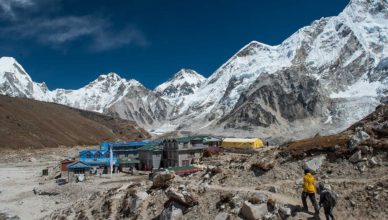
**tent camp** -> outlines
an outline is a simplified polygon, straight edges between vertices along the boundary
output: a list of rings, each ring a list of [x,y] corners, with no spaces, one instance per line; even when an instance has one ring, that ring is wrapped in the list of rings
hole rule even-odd
[[[221,146],[226,149],[230,148],[241,149],[248,149],[252,150],[260,148],[264,146],[262,140],[261,140],[258,138],[251,138],[247,139],[239,138],[225,138],[224,140],[223,138],[222,144]]]

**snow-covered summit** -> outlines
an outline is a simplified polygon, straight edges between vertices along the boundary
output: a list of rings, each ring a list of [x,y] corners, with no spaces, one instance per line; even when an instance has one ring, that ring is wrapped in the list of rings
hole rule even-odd
[[[51,95],[53,101],[62,104],[71,106],[77,108],[100,112],[102,113],[103,111],[115,102],[129,93],[132,87],[143,87],[138,81],[134,80],[127,80],[121,77],[115,73],[109,73],[98,76],[98,78],[87,85],[86,86],[76,90],[68,90],[58,89],[53,91]]]
[[[206,78],[201,75],[195,71],[190,69],[182,69],[176,73],[171,79],[155,88],[155,92],[161,95],[166,98],[176,98],[192,94],[200,87],[205,80]]]
[[[77,108],[94,111],[102,112],[115,102],[123,97],[136,87],[143,87],[142,84],[135,80],[127,80],[114,73],[110,73],[101,75],[84,87],[76,90],[56,89],[52,91],[48,90],[46,84],[33,82],[30,76],[18,62],[13,57],[0,57],[0,90],[1,94],[17,97],[24,97],[43,101],[54,102]]]
[[[21,65],[17,62],[15,58],[11,57],[0,57],[0,71],[3,72],[16,72],[17,69],[25,73],[25,71]]]
[[[14,58],[10,57],[0,57],[0,90],[1,94],[8,95],[14,97],[21,97],[32,98],[42,100],[44,99],[44,94],[47,89],[46,85],[43,83],[37,83],[33,82],[31,78],[24,69]]]

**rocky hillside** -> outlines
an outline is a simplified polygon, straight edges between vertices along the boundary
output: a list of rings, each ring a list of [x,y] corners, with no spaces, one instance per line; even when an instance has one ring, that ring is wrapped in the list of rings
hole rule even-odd
[[[295,141],[287,144],[286,152],[291,154],[297,157],[303,154],[313,154],[322,151],[329,151],[338,156],[344,155],[356,152],[361,149],[364,152],[366,148],[370,148],[379,151],[388,151],[388,105],[381,105],[376,108],[376,110],[360,121],[354,124],[344,131],[337,134],[326,136],[318,136],[307,139]]]
[[[164,133],[177,130],[238,136],[258,136],[276,141],[282,141],[310,136],[318,132],[322,134],[336,133],[370,113],[382,102],[387,102],[388,86],[388,5],[386,0],[351,0],[345,9],[337,16],[320,19],[297,31],[278,45],[268,45],[254,41],[246,45],[206,79],[194,71],[183,69],[168,81],[160,85],[154,90],[149,90],[135,80],[126,80],[113,73],[101,76],[90,84],[78,90],[60,90],[48,91],[46,85],[33,82],[23,68],[13,58],[0,58],[0,93],[12,96],[18,96],[59,103],[78,108],[101,112],[127,119],[134,120],[144,127],[157,133]]]
[[[13,98],[0,95],[0,122],[2,126],[0,128],[0,150],[11,148],[16,149],[50,147],[84,145],[97,145],[101,142],[107,140],[115,141],[120,140],[126,141],[135,140],[139,140],[150,137],[148,133],[140,127],[134,122],[106,116],[98,113],[79,110],[56,104],[48,103],[21,98]]]

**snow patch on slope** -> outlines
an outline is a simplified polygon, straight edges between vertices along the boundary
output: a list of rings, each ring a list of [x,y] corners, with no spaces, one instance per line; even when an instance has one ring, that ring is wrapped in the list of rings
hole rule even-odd
[[[339,93],[334,93],[330,94],[330,98],[348,98],[367,97],[378,97],[380,94],[380,90],[387,86],[382,83],[377,81],[375,82],[370,82],[366,79],[362,79],[347,88],[347,90],[338,92]]]

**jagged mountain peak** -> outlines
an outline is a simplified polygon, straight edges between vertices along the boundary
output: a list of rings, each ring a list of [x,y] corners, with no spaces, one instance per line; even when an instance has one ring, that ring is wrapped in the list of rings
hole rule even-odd
[[[383,10],[387,10],[387,8],[379,7],[388,4],[388,2],[385,0],[350,0],[349,3],[346,8],[349,7],[355,7],[372,8],[376,8],[376,6],[379,11]]]
[[[134,79],[132,79],[128,80],[122,77],[118,74],[114,72],[110,72],[110,73],[100,75],[98,78],[88,85],[92,85],[97,83],[101,83],[101,82],[105,84],[107,83],[110,84],[120,83],[124,84],[128,86],[140,86],[144,87],[140,82]]]
[[[42,98],[42,88],[38,84],[33,82],[31,78],[21,65],[17,62],[15,58],[11,57],[0,57],[0,88],[1,94],[16,97],[20,97],[35,98],[34,95],[35,93],[37,97]]]
[[[174,74],[173,78],[179,78],[190,77],[194,76],[192,77],[198,77],[196,78],[202,79],[204,80],[205,78],[194,70],[185,68],[183,68],[180,70],[175,74]]]
[[[0,57],[0,63],[2,66],[5,65],[3,66],[8,65],[12,65],[16,63],[18,63],[15,58],[11,57],[6,57],[6,56],[4,57]]]
[[[194,84],[205,80],[206,78],[200,74],[196,72],[197,71],[190,69],[186,69],[184,68],[180,70],[168,81],[172,82],[170,81],[184,80],[189,83],[194,83]]]
[[[108,80],[107,79],[117,80],[117,81],[122,79],[122,77],[116,73],[112,72],[111,72],[107,74],[103,74],[98,77],[98,79]]]
[[[184,96],[192,94],[199,88],[206,79],[205,77],[193,70],[189,69],[182,69],[176,73],[171,79],[155,88],[155,92],[165,97],[166,98],[175,98]]]
[[[15,73],[19,73],[25,75],[30,79],[31,79],[22,66],[18,63],[16,59],[12,57],[0,57],[0,73],[4,74],[6,72]]]

